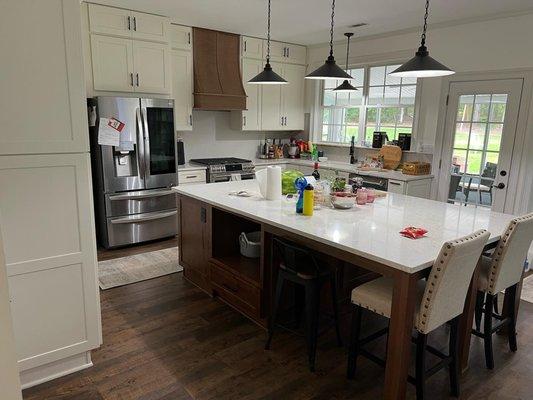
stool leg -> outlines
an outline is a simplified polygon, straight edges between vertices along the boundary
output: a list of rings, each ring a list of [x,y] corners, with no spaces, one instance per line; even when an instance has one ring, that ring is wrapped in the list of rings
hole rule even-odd
[[[348,356],[347,371],[347,379],[353,379],[355,374],[356,368],[356,364],[358,356],[359,350],[359,341],[361,322],[362,312],[362,308],[357,305],[353,305],[352,317],[352,321],[350,335],[350,340]]]
[[[318,322],[319,302],[320,286],[318,282],[314,280],[306,283],[306,317],[307,331],[308,353],[308,357],[309,367],[311,372],[315,372],[315,364],[317,343],[318,331]]]
[[[483,306],[485,295],[486,294],[482,291],[478,291],[477,294],[475,308],[475,324],[477,331],[481,331],[481,322],[483,311]]]
[[[331,291],[333,310],[334,315],[335,325],[337,340],[339,347],[342,347],[342,340],[340,331],[339,318],[339,307],[337,295],[337,282],[336,269],[332,274],[330,283],[331,287]]]
[[[269,323],[268,336],[267,341],[265,345],[265,350],[269,350],[273,334],[277,316],[279,305],[281,298],[284,283],[284,279],[282,276],[281,270],[278,274],[274,304],[274,307],[272,311]]]
[[[459,379],[459,350],[458,331],[459,318],[457,317],[451,321],[451,325],[449,343],[449,352],[452,359],[449,368],[450,379],[451,395],[454,397],[459,397],[460,392]]]
[[[487,292],[485,306],[484,330],[483,334],[484,336],[484,343],[486,363],[486,367],[489,369],[494,369],[494,362],[492,340],[492,313],[494,300],[494,296],[488,293]]]
[[[416,382],[416,396],[417,400],[423,400],[425,395],[426,368],[425,365],[426,357],[427,335],[419,332],[418,331],[416,341],[416,374],[415,378]]]
[[[499,314],[498,298],[498,294],[496,294],[494,295],[495,299],[494,297],[493,309],[496,314]]]
[[[518,283],[506,289],[506,291],[510,289],[510,302],[513,306],[511,312],[509,316],[510,319],[508,329],[508,340],[510,349],[513,353],[517,351],[516,330],[516,319],[517,321],[516,309],[514,306],[518,287]]]

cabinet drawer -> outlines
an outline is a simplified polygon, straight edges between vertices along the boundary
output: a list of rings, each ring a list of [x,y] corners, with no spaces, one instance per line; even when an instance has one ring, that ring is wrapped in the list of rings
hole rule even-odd
[[[188,184],[195,183],[206,183],[206,171],[204,170],[197,170],[193,171],[178,171],[178,185]]]
[[[210,264],[211,282],[214,292],[229,303],[238,309],[251,316],[256,317],[260,317],[260,290],[252,285],[245,282],[239,279],[231,273],[227,272],[220,267],[212,263]]]
[[[388,192],[395,193],[404,194],[405,190],[405,182],[401,181],[393,180],[389,180],[388,185]]]

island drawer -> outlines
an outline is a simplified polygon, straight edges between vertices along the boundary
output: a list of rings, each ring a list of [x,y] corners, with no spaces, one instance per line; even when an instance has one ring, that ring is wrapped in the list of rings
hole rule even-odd
[[[210,266],[211,278],[211,282],[214,292],[223,299],[236,308],[249,315],[256,318],[260,317],[260,301],[261,293],[260,289],[251,284],[240,279],[233,274],[228,272],[218,265],[211,263]]]

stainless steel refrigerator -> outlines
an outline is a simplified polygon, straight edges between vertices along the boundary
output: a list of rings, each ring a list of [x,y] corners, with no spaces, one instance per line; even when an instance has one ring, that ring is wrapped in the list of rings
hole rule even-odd
[[[105,97],[88,98],[89,113],[96,113],[94,126],[90,126],[91,144],[91,152],[97,232],[99,243],[106,248],[123,246],[177,235],[177,209],[176,194],[169,188],[178,184],[176,140],[173,117],[173,100],[159,99]],[[98,135],[100,118],[114,118],[123,123],[124,127],[120,133],[120,142],[118,146],[102,145],[98,144]]]

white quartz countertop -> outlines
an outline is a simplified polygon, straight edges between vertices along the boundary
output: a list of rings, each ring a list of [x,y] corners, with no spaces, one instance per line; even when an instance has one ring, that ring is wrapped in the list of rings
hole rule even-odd
[[[185,171],[202,170],[206,170],[207,168],[206,166],[198,164],[192,164],[188,162],[186,162],[186,163],[182,165],[178,165],[178,172],[181,171]]]
[[[348,163],[331,161],[324,162],[319,162],[319,168],[337,170],[350,173],[356,173],[362,175],[378,177],[402,181],[411,181],[427,179],[432,179],[434,175],[408,175],[404,174],[400,171],[388,170],[374,171],[360,170],[353,165]],[[298,159],[257,159],[253,161],[256,166],[273,165],[298,165],[312,167],[314,166],[314,161]]]
[[[276,201],[265,200],[260,196],[257,180],[179,186],[174,188],[179,194],[186,195],[217,207],[285,230],[410,273],[416,272],[431,266],[437,257],[443,243],[471,233],[479,229],[486,229],[491,232],[490,243],[498,240],[513,216],[491,211],[485,208],[467,207],[392,193],[383,198],[379,198],[373,203],[347,210],[324,208],[315,211],[313,216],[309,217],[296,214],[295,203],[284,199]],[[414,240],[400,236],[399,231],[408,226],[422,227],[428,230],[426,237]],[[246,190],[257,194],[247,198],[228,194],[238,190]]]

